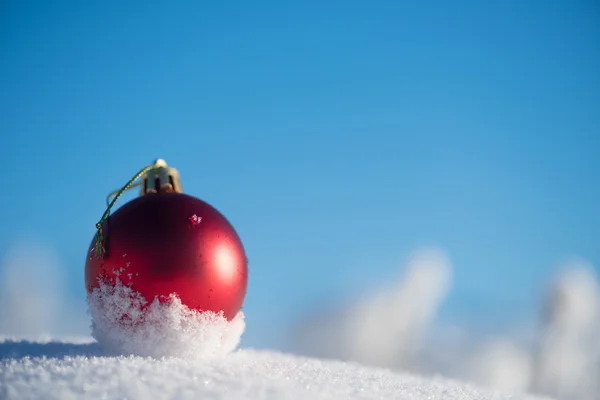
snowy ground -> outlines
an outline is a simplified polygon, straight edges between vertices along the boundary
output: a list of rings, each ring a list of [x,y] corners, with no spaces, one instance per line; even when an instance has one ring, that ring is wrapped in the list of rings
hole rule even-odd
[[[224,356],[207,360],[180,358],[154,358],[134,356],[105,356],[97,343],[90,340],[86,342],[82,340],[58,341],[29,341],[7,340],[0,342],[0,398],[5,399],[201,399],[400,399],[422,400],[445,399],[449,400],[486,399],[534,399],[534,397],[518,396],[513,397],[442,378],[427,378],[392,372],[388,370],[362,366],[358,364],[299,357],[281,353],[241,349]]]
[[[72,330],[69,304],[57,302],[63,291],[42,273],[20,262],[9,264],[0,282],[0,399],[183,399],[187,398],[304,399],[336,398],[345,399],[534,399],[525,392],[545,393],[561,400],[600,400],[598,374],[600,366],[600,284],[589,266],[571,266],[561,275],[545,299],[540,330],[526,342],[510,336],[480,337],[431,324],[449,286],[449,268],[444,258],[429,252],[411,260],[405,273],[398,283],[365,295],[331,313],[325,308],[294,326],[291,345],[286,350],[298,355],[248,349],[237,350],[246,323],[242,313],[230,321],[209,314],[198,315],[187,309],[175,298],[168,302],[146,302],[125,286],[104,286],[87,298],[86,330]],[[49,323],[61,325],[62,332],[41,338],[39,334],[51,331]],[[90,321],[92,338],[65,338],[64,333],[88,335]],[[41,257],[40,265],[47,266],[47,257]],[[145,307],[145,313],[138,312],[141,305]]]

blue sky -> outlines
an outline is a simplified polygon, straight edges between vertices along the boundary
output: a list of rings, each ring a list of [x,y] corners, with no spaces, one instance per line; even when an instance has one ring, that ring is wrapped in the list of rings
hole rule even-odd
[[[574,254],[600,266],[600,164],[600,9],[591,1],[510,1],[333,2],[235,1],[217,5],[199,2],[3,2],[0,14],[0,155],[4,161],[6,189],[0,199],[0,257],[19,239],[32,236],[56,248],[68,276],[68,296],[79,303],[84,300],[83,259],[108,192],[122,185],[133,173],[159,156],[180,170],[185,191],[212,203],[230,219],[243,239],[250,261],[250,282],[245,308],[248,321],[247,344],[264,344],[267,331],[275,332],[306,311],[354,294],[395,277],[403,260],[419,245],[438,245],[448,253],[454,265],[454,288],[444,312],[447,318],[496,319],[531,311],[546,280],[563,259]]]

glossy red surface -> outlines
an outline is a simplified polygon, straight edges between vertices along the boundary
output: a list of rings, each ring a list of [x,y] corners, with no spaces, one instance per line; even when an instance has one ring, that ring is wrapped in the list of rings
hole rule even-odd
[[[200,311],[223,311],[225,317],[231,320],[241,309],[246,292],[248,275],[246,255],[241,241],[233,227],[222,214],[206,202],[186,194],[176,193],[160,193],[141,196],[127,203],[113,213],[103,226],[106,250],[103,258],[97,258],[94,254],[94,237],[88,251],[85,268],[85,282],[88,293],[99,285],[98,277],[114,283],[117,277],[126,285],[139,292],[150,302],[156,297],[167,296],[176,292],[184,305]]]

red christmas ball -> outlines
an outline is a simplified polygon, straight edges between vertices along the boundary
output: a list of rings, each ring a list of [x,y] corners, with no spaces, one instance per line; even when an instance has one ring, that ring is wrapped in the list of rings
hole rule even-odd
[[[100,280],[114,284],[119,280],[141,294],[150,303],[157,297],[160,301],[175,293],[188,308],[199,311],[223,312],[224,317],[231,321],[240,310],[246,293],[248,275],[246,255],[241,241],[233,227],[221,213],[206,202],[187,194],[170,192],[145,194],[127,203],[113,213],[102,225],[104,254],[100,256],[94,255],[95,237],[90,245],[85,267],[85,282],[88,293],[98,286]]]

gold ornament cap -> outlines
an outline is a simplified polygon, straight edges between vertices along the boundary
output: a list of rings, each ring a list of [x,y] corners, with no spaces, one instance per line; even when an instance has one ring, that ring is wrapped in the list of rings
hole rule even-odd
[[[154,162],[153,167],[144,173],[141,178],[140,191],[140,196],[150,193],[165,192],[171,192],[182,193],[182,187],[180,177],[178,170],[172,167],[169,167],[164,159],[158,159]]]

